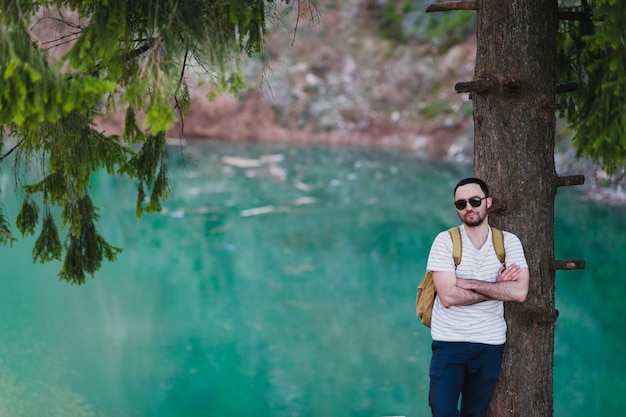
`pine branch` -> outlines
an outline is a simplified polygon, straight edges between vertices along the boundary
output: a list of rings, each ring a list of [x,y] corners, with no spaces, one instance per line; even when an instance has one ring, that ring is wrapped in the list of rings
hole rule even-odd
[[[18,148],[24,143],[25,138],[21,138],[16,144],[16,145],[9,150],[9,151],[4,154],[0,156],[0,163],[2,163],[5,158],[6,158]]]

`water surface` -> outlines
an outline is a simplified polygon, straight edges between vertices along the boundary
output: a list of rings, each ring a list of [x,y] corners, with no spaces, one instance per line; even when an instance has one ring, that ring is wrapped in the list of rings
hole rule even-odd
[[[427,393],[430,335],[414,317],[415,286],[422,276],[430,243],[437,232],[458,222],[449,198],[457,179],[470,174],[470,167],[429,163],[404,152],[204,144],[170,148],[173,191],[163,213],[134,218],[135,184],[127,179],[94,177],[93,197],[101,209],[100,231],[111,243],[125,248],[116,263],[106,263],[96,277],[80,287],[57,281],[58,263],[43,265],[31,263],[32,238],[23,239],[12,248],[2,247],[0,350],[0,416],[291,416],[312,417],[343,416],[428,416]],[[562,312],[557,324],[555,383],[555,415],[561,417],[619,416],[626,406],[623,372],[626,367],[623,297],[626,292],[624,222],[624,209],[587,201],[572,190],[560,190],[557,198],[556,239],[558,257],[587,259],[587,270],[557,272],[557,308]],[[6,169],[1,176],[4,205],[14,219],[17,204],[11,191],[12,180]]]

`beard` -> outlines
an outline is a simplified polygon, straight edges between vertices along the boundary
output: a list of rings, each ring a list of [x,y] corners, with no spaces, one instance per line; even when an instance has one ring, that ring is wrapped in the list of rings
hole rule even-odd
[[[481,225],[484,221],[486,216],[481,216],[480,213],[472,212],[474,213],[470,213],[476,215],[474,216],[476,217],[472,220],[468,220],[467,217],[469,213],[465,213],[467,214],[461,218],[462,222],[466,225],[470,227],[475,227]]]

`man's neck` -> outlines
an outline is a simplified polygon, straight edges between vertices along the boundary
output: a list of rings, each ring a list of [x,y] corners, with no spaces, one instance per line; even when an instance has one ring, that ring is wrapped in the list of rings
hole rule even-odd
[[[489,235],[489,226],[486,218],[480,225],[474,226],[469,226],[466,224],[464,224],[464,229],[468,237],[475,248],[478,249],[482,248],[486,242]]]

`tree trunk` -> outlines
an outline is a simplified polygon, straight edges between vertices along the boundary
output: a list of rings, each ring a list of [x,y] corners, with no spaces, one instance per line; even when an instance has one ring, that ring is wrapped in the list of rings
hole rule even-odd
[[[555,81],[557,18],[557,2],[553,0],[479,0],[477,4],[478,28],[475,79],[489,79],[491,87],[486,91],[472,93],[475,129],[474,174],[489,184],[494,201],[490,222],[495,226],[515,233],[522,241],[529,266],[531,281],[526,303],[505,303],[505,315],[508,325],[507,344],[501,373],[489,411],[488,416],[548,417],[553,415],[553,371],[555,295],[554,272],[554,201],[557,177],[554,164],[555,114]]]

